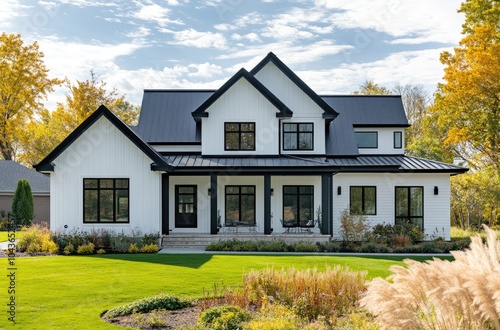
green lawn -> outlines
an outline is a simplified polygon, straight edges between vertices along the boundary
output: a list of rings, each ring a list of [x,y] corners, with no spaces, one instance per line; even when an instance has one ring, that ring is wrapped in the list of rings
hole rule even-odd
[[[242,274],[246,271],[271,266],[278,268],[293,266],[297,268],[317,267],[324,270],[325,265],[346,265],[355,270],[367,270],[370,278],[378,276],[387,277],[390,265],[401,264],[402,257],[296,256],[209,255],[177,255],[155,254],[149,255],[54,256],[48,257],[25,257],[15,259],[16,277],[17,324],[16,329],[119,329],[100,320],[99,315],[105,310],[145,297],[155,295],[162,292],[193,297],[200,297],[204,290],[211,291],[214,283],[234,286],[241,283]],[[0,277],[1,302],[2,310],[0,321],[0,328],[13,328],[6,316],[8,298],[5,294],[9,285],[7,281],[7,259],[0,259],[3,264],[4,273]]]

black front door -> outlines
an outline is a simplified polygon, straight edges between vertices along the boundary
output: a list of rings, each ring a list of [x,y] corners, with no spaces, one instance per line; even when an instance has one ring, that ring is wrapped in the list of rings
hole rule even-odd
[[[175,228],[197,228],[197,185],[175,185],[175,202],[176,206],[175,217]]]

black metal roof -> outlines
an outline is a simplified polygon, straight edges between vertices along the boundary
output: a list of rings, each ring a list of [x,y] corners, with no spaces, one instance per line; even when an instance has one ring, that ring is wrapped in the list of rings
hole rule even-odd
[[[354,156],[359,154],[354,134],[354,127],[407,127],[409,126],[403,106],[401,96],[397,95],[330,95],[321,97],[339,113],[338,117],[330,123],[326,143],[327,150],[326,151],[328,155]]]
[[[298,157],[285,155],[279,156],[244,157],[207,157],[197,154],[169,154],[164,156],[165,161],[173,168],[173,173],[214,172],[238,173],[255,172],[280,173],[297,172],[309,173],[346,172],[356,172],[360,171],[367,172],[422,172],[463,173],[468,169],[453,165],[425,159],[401,155],[366,155],[355,157]]]
[[[17,187],[17,184],[20,179],[24,179],[29,182],[31,189],[34,194],[41,193],[46,194],[50,193],[50,178],[47,176],[30,169],[16,162],[9,160],[0,160],[0,193],[14,193]]]

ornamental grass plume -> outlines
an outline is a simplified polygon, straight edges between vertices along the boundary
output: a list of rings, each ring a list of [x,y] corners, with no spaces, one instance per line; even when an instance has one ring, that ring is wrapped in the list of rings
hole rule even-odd
[[[390,267],[393,274],[387,280],[376,278],[368,284],[368,288],[361,301],[361,305],[375,315],[377,323],[386,329],[430,329],[437,330],[460,329],[476,330],[487,329],[500,329],[500,240],[496,238],[496,233],[484,225],[488,240],[484,244],[479,236],[472,237],[470,248],[463,251],[452,251],[455,261],[450,261],[435,259],[422,263],[411,260],[405,260],[407,267],[397,266]]]

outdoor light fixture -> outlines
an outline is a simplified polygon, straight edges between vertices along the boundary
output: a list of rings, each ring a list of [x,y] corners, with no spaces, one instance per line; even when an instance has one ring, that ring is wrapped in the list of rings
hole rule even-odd
[[[434,195],[438,195],[438,186],[434,186]]]
[[[337,189],[337,194],[340,195],[341,195],[341,186],[338,186]]]
[[[211,196],[211,188],[208,188],[208,196]]]
[[[273,196],[274,194],[274,190],[272,187],[270,190],[270,195]]]

